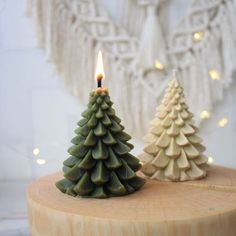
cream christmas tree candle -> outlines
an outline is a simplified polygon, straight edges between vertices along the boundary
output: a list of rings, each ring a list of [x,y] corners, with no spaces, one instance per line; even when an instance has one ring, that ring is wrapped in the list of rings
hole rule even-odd
[[[206,149],[202,144],[202,139],[197,134],[199,129],[194,125],[193,114],[190,112],[185,100],[183,89],[177,80],[174,71],[173,76],[173,80],[170,82],[163,100],[154,119],[151,123],[152,126],[149,134],[144,137],[147,145],[144,149],[144,153],[138,157],[145,162],[141,170],[144,174],[152,179],[155,179],[163,181],[183,181],[199,179],[206,176],[206,171],[208,167],[207,163],[208,159],[203,153]]]

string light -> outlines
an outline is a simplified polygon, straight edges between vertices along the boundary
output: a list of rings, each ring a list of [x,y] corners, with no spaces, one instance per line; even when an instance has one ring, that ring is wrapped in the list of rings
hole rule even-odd
[[[44,165],[46,162],[46,160],[42,159],[37,159],[37,161],[36,161],[38,165]]]
[[[213,69],[211,70],[209,70],[209,76],[210,76],[212,80],[219,80],[220,78],[219,72],[217,70]]]
[[[199,32],[195,32],[193,35],[193,39],[195,42],[199,42],[203,40],[204,34],[204,32],[200,31]]]
[[[207,163],[210,164],[212,164],[214,160],[213,161],[213,157],[209,156],[208,159]]]
[[[224,117],[218,121],[218,125],[221,127],[224,127],[228,122],[228,118],[226,117]]]
[[[34,148],[33,151],[34,156],[38,156],[40,152],[39,148]]]
[[[206,111],[208,110],[203,110],[200,114],[200,118],[202,119],[206,119],[210,118],[211,115],[210,112]]]
[[[165,68],[163,64],[158,60],[156,60],[155,63],[155,68],[159,70],[163,70]]]

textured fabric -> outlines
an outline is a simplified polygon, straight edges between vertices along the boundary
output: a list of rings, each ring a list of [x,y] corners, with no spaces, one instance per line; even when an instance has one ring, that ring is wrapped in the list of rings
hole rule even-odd
[[[66,85],[72,93],[80,98],[83,102],[87,101],[89,91],[96,85],[93,79],[94,71],[94,62],[99,48],[103,50],[105,57],[105,67],[107,78],[105,82],[129,132],[140,135],[144,134],[147,129],[149,121],[168,81],[170,69],[175,68],[179,70],[179,79],[185,90],[187,99],[191,109],[196,115],[197,122],[201,121],[199,115],[202,110],[212,110],[215,103],[223,98],[223,92],[231,84],[236,67],[236,29],[235,4],[233,0],[213,0],[209,1],[201,0],[193,0],[185,16],[169,34],[164,35],[162,29],[164,25],[159,16],[166,1],[130,0],[124,1],[124,10],[120,17],[122,24],[118,24],[119,20],[113,21],[103,6],[94,0],[85,0],[81,1],[71,0],[29,0],[29,12],[36,22],[40,47],[44,47],[49,58],[56,66],[57,71],[63,76]],[[154,57],[165,66],[162,70],[155,68]],[[220,80],[211,80],[211,71],[216,78],[220,77]],[[153,60],[153,68],[149,67]],[[200,31],[200,36],[194,34]],[[134,19],[138,19],[136,25]]]

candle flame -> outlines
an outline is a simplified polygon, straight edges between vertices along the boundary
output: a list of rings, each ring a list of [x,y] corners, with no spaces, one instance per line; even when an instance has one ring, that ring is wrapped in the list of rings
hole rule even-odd
[[[103,60],[101,51],[99,51],[97,59],[97,64],[95,74],[95,79],[97,80],[101,80],[105,78],[104,68],[103,64]]]

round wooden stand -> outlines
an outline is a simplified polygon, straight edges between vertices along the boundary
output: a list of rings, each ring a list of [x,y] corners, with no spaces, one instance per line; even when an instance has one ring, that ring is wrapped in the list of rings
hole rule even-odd
[[[60,192],[54,185],[57,180],[62,178],[62,173],[58,173],[44,177],[32,183],[28,190],[28,203],[29,221],[31,232],[33,236],[128,236],[200,236],[236,236],[236,170],[227,168],[214,166],[209,172],[207,178],[198,181],[178,183],[152,181],[148,181],[142,189],[128,196],[105,199],[96,199],[74,198]]]

